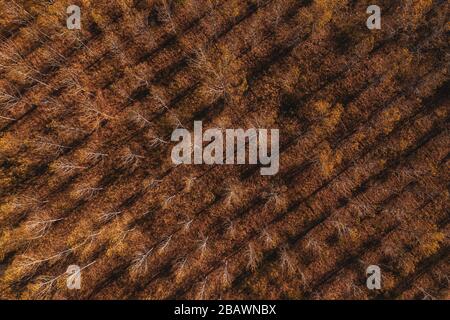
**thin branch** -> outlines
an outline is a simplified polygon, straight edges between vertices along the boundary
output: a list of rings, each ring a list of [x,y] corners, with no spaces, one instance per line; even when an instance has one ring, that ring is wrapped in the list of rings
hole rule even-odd
[[[146,273],[148,269],[148,259],[153,251],[154,247],[151,247],[150,249],[139,252],[134,259],[132,263],[132,267],[131,268],[132,272],[137,273]]]

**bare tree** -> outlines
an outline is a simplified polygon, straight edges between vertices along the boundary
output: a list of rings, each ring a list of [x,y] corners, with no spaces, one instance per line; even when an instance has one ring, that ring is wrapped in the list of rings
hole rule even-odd
[[[154,247],[151,247],[151,248],[147,250],[143,250],[137,253],[135,257],[132,262],[131,271],[136,274],[142,273],[146,273],[148,269],[148,265],[147,263],[149,258],[153,251]]]
[[[203,79],[205,87],[204,88],[206,94],[213,98],[223,97],[227,96],[229,84],[228,83],[226,70],[228,70],[228,61],[222,61],[213,63],[208,57],[205,51],[201,46],[193,50],[193,57],[191,60],[192,65],[199,73]]]
[[[109,155],[105,153],[88,151],[85,153],[85,157],[87,161],[96,161],[94,162],[100,161],[104,161]]]
[[[20,93],[9,93],[6,91],[2,89],[0,89],[0,109],[5,109],[7,110],[12,108],[18,104],[21,98],[21,97]]]
[[[225,205],[228,207],[232,206],[232,205],[240,200],[239,191],[238,187],[236,186],[231,186],[226,189],[227,193],[228,193],[226,198],[225,199]]]
[[[225,226],[226,226],[227,234],[232,238],[234,238],[236,234],[236,229],[234,223],[235,222],[228,218]]]
[[[190,231],[189,230],[189,229],[191,225],[194,220],[194,219],[187,216],[186,216],[184,220],[184,221],[179,222],[180,226],[181,224],[184,232]]]
[[[71,126],[69,125],[55,124],[55,128],[59,128],[62,129],[61,131],[71,132],[87,134],[90,132],[79,127]]]
[[[159,20],[169,25],[169,28],[171,32],[176,33],[176,27],[172,14],[172,1],[170,0],[161,0],[161,4],[159,12]]]
[[[140,160],[145,159],[145,157],[134,153],[130,151],[129,151],[123,156],[122,157],[122,165],[126,167],[136,168],[139,164]]]
[[[183,276],[185,269],[186,271],[187,263],[187,257],[184,257],[184,258],[177,259],[179,260],[174,264],[176,278],[179,279]]]
[[[279,24],[281,20],[283,13],[283,3],[280,1],[276,1],[272,10],[271,21],[273,25],[273,28],[276,28]]]
[[[184,179],[185,183],[185,190],[186,192],[190,192],[194,183],[197,178],[195,177],[188,177]]]
[[[56,288],[55,287],[58,281],[59,280],[65,276],[66,276],[66,273],[63,273],[56,276],[42,276],[38,277],[36,287],[37,285],[37,290],[34,296],[38,299],[45,299],[49,297],[53,293]],[[94,261],[81,268],[75,274],[71,275],[71,277],[78,276],[81,272],[83,270],[96,263],[95,259]]]
[[[174,195],[170,196],[166,197],[166,198],[163,203],[162,208],[164,209],[168,209],[172,201],[175,197],[177,195]]]
[[[54,219],[47,219],[39,217],[36,217],[26,222],[26,230],[30,233],[32,238],[31,238],[27,240],[32,240],[37,239],[43,237],[54,223],[58,221],[64,220],[64,218]]]
[[[322,245],[317,241],[312,239],[308,239],[306,245],[306,249],[310,250],[315,254],[319,255],[320,256],[322,255],[323,249]]]
[[[261,257],[259,253],[256,251],[253,243],[249,243],[248,246],[247,252],[247,256],[248,260],[247,267],[249,270],[254,271],[256,270]]]
[[[37,198],[24,195],[22,195],[22,196],[14,198],[11,202],[14,208],[21,208],[26,207],[35,208],[49,202],[48,200],[41,200]]]
[[[400,182],[415,178],[414,175],[414,171],[410,169],[406,168],[401,168],[400,170],[396,170],[393,174],[399,181]]]
[[[206,290],[207,280],[208,282],[208,278],[207,275],[201,283],[200,282],[200,287],[198,295],[200,301],[201,300],[205,299]]]
[[[58,280],[65,275],[64,273],[56,276],[39,276],[37,279],[37,284],[36,282],[37,290],[35,294],[34,293],[35,298],[40,299],[44,299],[49,298],[56,288],[55,287],[57,283]]]
[[[231,277],[228,270],[228,261],[225,261],[225,263],[222,275],[222,284],[224,288],[228,287],[231,283]]]
[[[2,8],[2,14],[4,14],[4,16],[8,16],[11,21],[18,24],[22,26],[26,24],[27,20],[32,18],[32,16],[22,5],[18,4],[15,0],[10,0],[12,1],[5,2]]]
[[[361,298],[364,294],[364,292],[359,286],[355,284],[353,280],[350,280],[347,284],[347,290],[351,292],[351,293],[354,297],[358,297]]]
[[[65,106],[56,99],[52,97],[47,96],[42,99],[41,102],[42,105],[48,108],[55,109],[60,109],[60,110]],[[62,126],[61,124],[60,126]]]
[[[172,233],[171,235],[166,238],[161,244],[158,250],[158,253],[161,254],[166,250],[170,243],[172,239],[173,235]]]
[[[39,79],[38,78],[36,73],[41,73],[28,64],[24,64],[16,67],[20,67],[23,69],[15,69],[15,72],[20,75],[24,77],[24,79],[31,80],[32,83],[38,83],[46,87],[50,88],[49,84]]]
[[[84,121],[93,121],[95,122],[95,126],[97,127],[103,119],[112,119],[113,117],[106,113],[102,111],[97,107],[96,107],[90,103],[85,103],[87,104],[83,104],[83,115]]]
[[[124,230],[120,232],[117,238],[119,239],[115,241],[115,245],[116,245],[124,241],[127,236],[132,232],[136,230],[136,227],[130,227],[128,224],[128,226],[124,228]]]
[[[96,195],[96,194],[104,189],[105,188],[95,187],[83,187],[85,188],[80,188],[75,191],[76,194],[80,197],[84,197],[87,199],[89,199]]]
[[[146,184],[146,188],[149,189],[156,187],[163,181],[159,179],[151,179],[151,181],[150,182]]]
[[[72,173],[74,171],[80,169],[87,169],[87,167],[83,166],[76,165],[69,162],[62,161],[58,161],[55,165],[56,170],[61,173],[66,174]]]
[[[450,276],[439,270],[437,270],[432,272],[433,276],[434,276],[437,278],[438,282],[447,287],[449,286],[450,282]]]
[[[54,67],[59,67],[65,63],[66,61],[67,63],[67,58],[57,50],[54,49],[52,45],[48,45],[47,47],[50,52],[47,58],[49,60],[47,60],[50,65]]]
[[[151,126],[151,122],[143,116],[140,112],[136,111],[132,111],[132,120],[140,127]]]
[[[100,218],[101,222],[105,223],[118,217],[122,212],[123,211],[114,211],[112,212],[103,212],[100,216]]]
[[[423,294],[423,296],[422,300],[437,300],[437,298],[428,292],[422,287],[415,285],[414,285],[416,288],[417,289]]]
[[[197,248],[198,251],[200,251],[200,257],[203,258],[207,250],[208,242],[209,237],[207,235],[205,238],[205,236],[201,234],[201,239],[197,240],[197,241],[199,244]]]
[[[192,49],[192,57],[190,58],[190,62],[194,68],[200,71],[203,70],[208,69],[210,68],[208,59],[204,48],[200,47],[197,47]]]
[[[210,78],[206,83],[206,91],[210,96],[214,98],[223,97],[227,97],[228,95],[228,82],[224,72],[222,69],[218,69],[220,70],[216,70],[212,73],[213,77]]]
[[[179,118],[177,114],[172,110],[169,109],[168,112],[169,112],[169,116],[171,120],[172,124],[173,122],[175,126],[174,129],[183,128],[185,128],[184,124],[182,122]]]
[[[8,117],[2,116],[0,116],[0,119],[14,121],[16,121],[16,119]]]
[[[58,155],[64,151],[65,150],[71,149],[70,147],[59,144],[54,142],[50,139],[45,137],[39,136],[38,135],[38,139],[34,142],[39,146],[38,149],[41,150],[54,150],[54,152]]]
[[[90,49],[86,42],[82,37],[82,34],[78,31],[74,30],[70,30],[72,31],[67,33],[73,38],[73,40],[78,44],[73,46],[77,49],[81,49],[84,48],[88,54],[92,56],[95,55],[95,52]]]
[[[287,203],[285,198],[282,194],[282,191],[276,189],[268,193],[268,200],[265,205],[266,206],[270,205],[272,202],[274,205],[275,209],[279,210],[285,208]]]
[[[70,71],[69,70],[66,74],[65,78],[61,81],[61,86],[63,86],[67,87],[72,90],[69,91],[72,96],[77,96],[81,94],[86,97],[90,95],[90,93],[86,92],[86,88],[80,82],[79,75],[74,72]]]
[[[151,85],[149,80],[145,78],[143,78],[147,75],[141,74],[141,70],[136,71],[140,74],[133,73],[133,76],[139,81],[138,86],[145,86],[150,88]]]
[[[352,180],[350,179],[346,176],[343,177],[338,179],[337,179],[333,182],[334,186],[333,190],[335,190],[340,193],[344,195],[350,195],[352,190]]]
[[[2,44],[0,52],[0,69],[1,71],[5,71],[14,66],[24,62],[24,58],[20,52],[21,52],[20,47],[19,49],[15,43],[15,42],[10,41],[8,42],[6,41],[2,43]]]
[[[263,239],[264,239],[265,245],[269,248],[273,247],[275,244],[275,242],[272,236],[267,230],[268,229],[264,228],[261,233],[260,238]]]
[[[151,97],[156,103],[160,108],[164,109],[169,110],[169,107],[166,101],[166,99],[158,89],[152,88],[150,93]]]
[[[349,209],[357,213],[358,216],[362,218],[365,217],[370,216],[373,211],[374,211],[375,207],[372,205],[368,203],[363,203],[359,201],[361,200],[356,199],[352,199],[349,205]]]
[[[280,254],[281,264],[283,270],[287,271],[288,274],[292,274],[296,271],[296,267],[294,262],[294,258],[289,254],[287,248],[285,247],[284,246],[281,250]]]
[[[150,146],[152,147],[156,147],[162,144],[168,144],[168,141],[164,140],[164,139],[159,137],[155,135],[153,135],[150,139]]]
[[[75,245],[71,247],[67,248],[52,255],[44,258],[38,258],[30,256],[24,255],[20,256],[19,268],[27,270],[35,270],[36,268],[44,263],[55,260],[57,260],[73,252],[79,248],[91,244],[94,240],[102,231],[97,231],[99,232],[92,233],[88,235]]]
[[[342,238],[350,234],[351,229],[344,224],[344,223],[337,221],[333,221],[332,224],[337,230],[338,234],[339,237]]]

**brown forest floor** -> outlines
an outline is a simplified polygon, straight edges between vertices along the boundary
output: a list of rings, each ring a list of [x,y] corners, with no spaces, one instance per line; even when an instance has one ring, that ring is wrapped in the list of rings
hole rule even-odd
[[[449,278],[448,247],[449,159],[449,3],[441,0],[394,1],[324,0],[178,0],[165,7],[162,0],[74,0],[50,1],[0,0],[0,298],[7,299],[181,299],[219,298],[312,299],[447,299]],[[257,166],[173,165],[170,159],[172,130],[181,125],[191,130],[194,120],[203,120],[204,128],[280,128],[280,172],[273,176],[261,176]],[[82,30],[66,30],[66,6],[77,3],[82,9]],[[382,9],[382,30],[366,29],[366,7],[376,2]],[[83,268],[81,290],[66,289],[66,268],[73,263]],[[374,263],[382,269],[382,290],[367,290],[365,269]]]

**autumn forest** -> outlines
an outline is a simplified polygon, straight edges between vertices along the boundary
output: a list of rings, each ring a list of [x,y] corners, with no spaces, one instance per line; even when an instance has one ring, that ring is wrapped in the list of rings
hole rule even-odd
[[[449,1],[440,0],[121,0],[0,0],[0,299],[449,299],[449,290],[449,118]],[[279,170],[273,175],[260,175],[261,164],[173,164],[171,132],[180,127],[192,131],[195,121],[202,121],[204,128],[271,128],[279,130]],[[378,265],[382,273],[381,287],[371,291],[366,285],[368,266]],[[381,28],[368,29],[366,8],[374,3],[381,8]],[[81,8],[81,29],[68,29],[69,5]],[[68,267],[76,265],[81,276],[81,286],[73,290],[67,282]]]

